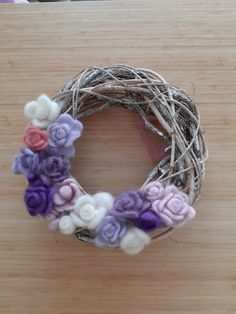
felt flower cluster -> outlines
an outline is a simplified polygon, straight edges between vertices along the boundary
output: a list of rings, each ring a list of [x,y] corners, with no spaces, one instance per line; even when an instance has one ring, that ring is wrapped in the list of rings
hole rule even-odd
[[[29,103],[25,107],[25,114],[32,122],[25,132],[23,139],[25,145],[14,158],[12,168],[15,174],[24,174],[28,182],[24,195],[24,201],[29,214],[33,216],[42,215],[48,223],[50,229],[57,230],[66,235],[72,235],[78,231],[85,229],[91,231],[91,234],[95,234],[95,245],[105,247],[120,248],[128,254],[138,254],[151,240],[150,233],[156,229],[168,227],[178,228],[195,216],[195,211],[189,204],[188,196],[173,185],[163,186],[159,181],[153,181],[140,189],[125,192],[115,198],[110,193],[104,192],[99,192],[93,195],[82,193],[76,180],[70,176],[70,165],[69,158],[75,155],[74,142],[80,137],[83,127],[81,123],[65,113],[60,114],[61,107],[45,95],[41,95],[38,99]]]
[[[68,114],[64,113],[60,115],[61,107],[45,95],[40,95],[38,99],[27,104],[24,111],[26,116],[31,119],[31,124],[26,130],[23,139],[25,145],[13,159],[12,169],[15,174],[24,174],[28,182],[28,186],[25,191],[24,197],[24,201],[29,214],[33,216],[40,215],[44,217],[48,221],[50,229],[58,229],[59,219],[64,215],[74,209],[75,202],[81,195],[78,183],[69,175],[70,166],[69,157],[75,156],[75,149],[73,145],[76,139],[80,138],[83,127],[82,123],[74,119]]]
[[[59,223],[59,228],[62,233],[67,234],[73,234],[77,228],[84,228],[94,232],[96,235],[95,242],[97,246],[110,247],[119,247],[128,254],[138,254],[151,240],[149,233],[159,228],[170,227],[178,228],[184,224],[195,216],[195,210],[189,205],[188,196],[176,187],[172,185],[164,187],[159,181],[153,181],[144,187],[143,189],[125,192],[114,199],[111,194],[104,192],[100,192],[93,195],[86,194],[82,196],[75,202],[74,209],[68,214],[60,218]]]

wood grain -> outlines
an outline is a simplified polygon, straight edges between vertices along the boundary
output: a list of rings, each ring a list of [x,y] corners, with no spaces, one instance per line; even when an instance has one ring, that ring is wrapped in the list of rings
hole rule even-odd
[[[149,1],[110,1],[31,5],[0,5],[0,12],[0,185],[0,312],[6,314],[75,314],[123,314],[216,313],[223,314],[236,313],[236,245],[235,170],[236,80],[236,2],[232,0],[225,1],[195,0],[155,0]],[[50,233],[43,222],[28,216],[21,200],[24,188],[24,179],[11,174],[10,167],[12,155],[21,147],[21,139],[26,122],[23,116],[23,104],[43,92],[52,96],[71,77],[89,65],[101,65],[113,63],[125,63],[135,66],[151,68],[161,73],[171,83],[184,88],[199,104],[210,153],[204,190],[197,208],[199,212],[195,221],[177,232],[171,237],[147,248],[144,254],[134,257],[129,257],[117,251],[96,249],[73,239]],[[135,115],[119,110],[112,110],[85,121],[86,130],[83,138],[78,144],[78,152],[74,165],[75,174],[88,191],[109,190],[115,194],[141,184],[153,164],[139,134]]]

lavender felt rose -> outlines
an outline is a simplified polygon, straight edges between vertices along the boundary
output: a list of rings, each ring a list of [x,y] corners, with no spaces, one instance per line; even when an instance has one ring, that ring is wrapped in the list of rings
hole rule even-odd
[[[181,226],[185,224],[189,220],[194,218],[196,213],[194,209],[188,204],[188,199],[187,195],[180,191],[174,186],[168,186],[165,190],[165,194],[162,199],[157,200],[152,203],[152,208],[167,226],[171,226],[176,228]]]
[[[154,211],[150,210],[146,210],[146,211],[141,212],[138,218],[134,219],[133,222],[137,227],[147,232],[153,231],[154,229],[166,227],[163,221],[161,219]]]
[[[49,229],[54,230],[58,230],[59,228],[59,223],[60,219],[63,215],[63,213],[60,213],[54,210],[51,211],[51,212],[44,217],[48,224],[49,228]]]
[[[164,188],[162,184],[158,181],[154,181],[152,182],[151,182],[145,186],[144,185],[143,191],[147,199],[152,202],[156,200],[161,198],[164,194]]]
[[[30,215],[34,216],[39,215],[45,216],[49,214],[51,212],[53,203],[53,194],[54,192],[52,187],[49,187],[41,183],[41,185],[37,180],[37,184],[29,187],[25,190],[24,199],[25,204],[28,211]]]
[[[12,167],[12,171],[16,174],[24,174],[35,173],[37,169],[39,161],[39,155],[36,153],[27,148],[22,148],[20,151],[20,153],[14,157]]]
[[[78,121],[73,119],[70,115],[65,113],[60,116],[55,122],[49,125],[47,129],[49,136],[49,142],[48,140],[49,146],[50,146],[56,149],[63,155],[67,157],[71,157],[75,155],[75,149],[73,145],[73,143],[76,139],[80,137],[83,127],[82,123]]]
[[[104,219],[98,227],[97,226],[96,232],[96,236],[95,241],[97,246],[116,247],[118,247],[121,239],[125,233],[126,231],[126,225],[124,221],[111,215],[107,215]]]
[[[164,195],[166,195],[170,193],[174,194],[173,195],[177,194],[181,195],[181,196],[183,199],[185,203],[189,204],[189,198],[187,194],[181,191],[174,185],[170,185],[166,186],[164,191]]]
[[[58,212],[72,211],[75,207],[75,203],[81,195],[81,194],[78,183],[72,178],[68,178],[61,182],[56,184],[55,187],[55,192],[53,200],[54,206],[54,210]]]
[[[52,150],[50,151],[44,151],[40,153],[40,161],[38,166],[37,173],[40,177],[44,184],[48,185],[52,185],[58,182],[60,182],[67,178],[69,173],[70,165],[68,160],[63,158],[56,152]]]
[[[112,214],[115,216],[129,219],[133,219],[138,217],[140,212],[146,210],[151,207],[151,202],[147,201],[143,192],[138,190],[139,191],[130,191],[122,193],[122,194],[115,199],[114,204],[112,211]]]

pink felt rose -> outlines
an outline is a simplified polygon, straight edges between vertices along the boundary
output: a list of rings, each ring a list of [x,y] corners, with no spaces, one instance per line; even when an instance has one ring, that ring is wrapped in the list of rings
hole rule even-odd
[[[33,151],[40,151],[44,149],[48,146],[48,133],[47,131],[43,131],[36,127],[29,127],[25,133],[23,140],[27,147],[29,148]]]
[[[53,211],[52,212],[45,216],[45,218],[48,223],[49,229],[54,230],[58,230],[59,228],[59,221],[61,217],[61,214],[57,212]]]
[[[165,195],[170,193],[177,194],[181,195],[185,202],[189,204],[189,198],[187,194],[182,192],[183,191],[181,191],[174,185],[168,185],[170,186],[166,186],[164,192]]]
[[[55,185],[56,192],[55,192],[53,200],[54,206],[54,210],[58,212],[65,212],[72,211],[74,208],[75,203],[81,195],[81,193],[79,187],[77,183],[74,179],[70,178],[66,179],[62,182]]]
[[[158,199],[162,198],[162,197],[164,194],[164,188],[162,184],[158,181],[154,181],[144,186],[143,190],[147,200],[151,201],[152,202]]]
[[[174,228],[180,227],[190,220],[193,219],[196,213],[194,209],[188,204],[188,199],[187,195],[182,192],[180,192],[177,188],[173,186],[168,186],[170,187],[165,188],[165,194],[162,198],[157,200],[152,203],[152,208],[159,216],[166,225],[169,226],[176,227]]]

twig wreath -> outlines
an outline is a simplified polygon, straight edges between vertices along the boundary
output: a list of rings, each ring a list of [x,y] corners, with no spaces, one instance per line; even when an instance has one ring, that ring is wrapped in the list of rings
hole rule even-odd
[[[12,167],[15,174],[25,174],[28,184],[24,194],[25,205],[30,215],[35,216],[40,215],[44,217],[48,223],[50,229],[57,230],[66,235],[72,235],[82,240],[104,247],[120,248],[128,254],[136,254],[152,241],[163,238],[195,217],[194,204],[198,201],[205,172],[204,164],[208,155],[199,116],[196,105],[183,91],[167,83],[160,75],[153,71],[124,65],[114,65],[106,67],[90,67],[69,81],[52,100],[45,95],[38,96],[37,100],[27,103],[24,112],[31,121],[24,134],[24,141],[25,147],[14,158]],[[108,108],[115,105],[137,112],[143,120],[146,127],[165,140],[167,155],[153,169],[140,189],[127,191],[114,198],[109,192],[99,192],[93,195],[88,194],[70,173],[70,164],[69,159],[75,155],[74,141],[80,138],[83,126],[79,119]],[[161,125],[163,130],[158,129],[152,122],[154,117]]]

